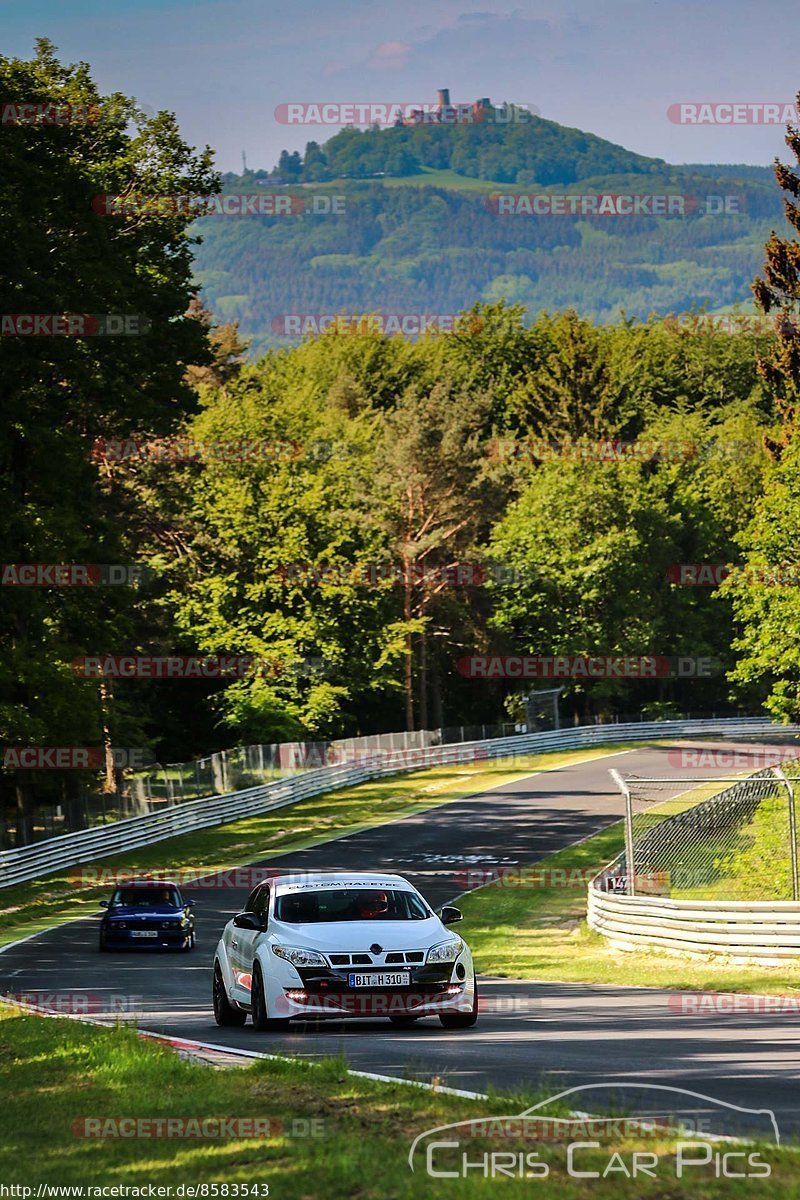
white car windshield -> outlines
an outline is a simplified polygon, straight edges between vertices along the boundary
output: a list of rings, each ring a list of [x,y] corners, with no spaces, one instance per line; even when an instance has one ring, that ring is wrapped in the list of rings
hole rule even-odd
[[[276,920],[294,924],[385,920],[392,921],[423,920],[431,915],[420,899],[413,893],[405,890],[374,888],[322,888],[318,890],[286,893],[277,897],[275,911]]]

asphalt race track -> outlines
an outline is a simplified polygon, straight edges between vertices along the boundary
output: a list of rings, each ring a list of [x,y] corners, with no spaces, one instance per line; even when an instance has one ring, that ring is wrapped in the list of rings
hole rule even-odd
[[[78,992],[101,998],[105,1007],[136,1011],[141,1028],[233,1047],[313,1058],[344,1052],[353,1068],[428,1081],[435,1076],[445,1085],[482,1092],[489,1083],[505,1089],[540,1084],[543,1075],[553,1091],[572,1086],[634,1079],[698,1091],[730,1104],[775,1111],[782,1136],[800,1131],[800,1015],[685,1013],[676,994],[657,990],[481,978],[482,1015],[474,1030],[444,1031],[436,1019],[424,1020],[409,1030],[397,1030],[386,1021],[362,1020],[293,1028],[289,1034],[256,1034],[248,1024],[244,1029],[219,1029],[213,1021],[210,1002],[212,954],[224,922],[243,906],[249,888],[226,886],[187,888],[196,901],[198,947],[193,954],[135,952],[99,955],[95,919],[73,922],[7,949],[0,957],[0,992],[17,994]],[[436,907],[464,890],[464,872],[469,866],[527,865],[620,819],[623,805],[607,774],[610,767],[643,775],[673,775],[664,746],[619,753],[535,775],[480,795],[303,851],[269,860],[269,866],[290,869],[387,869],[406,875]],[[753,750],[753,744],[708,743],[704,747]],[[711,776],[727,773],[711,766],[691,773]]]

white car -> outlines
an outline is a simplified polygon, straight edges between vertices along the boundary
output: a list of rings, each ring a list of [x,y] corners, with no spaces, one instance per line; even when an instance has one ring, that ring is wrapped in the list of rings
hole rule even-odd
[[[408,880],[392,874],[308,874],[279,876],[256,886],[248,899],[246,908],[227,923],[217,947],[214,962],[213,999],[215,1020],[221,1026],[243,1026],[249,1012],[256,1030],[287,1028],[289,1020],[356,1017],[388,1017],[395,1025],[408,1026],[421,1017],[437,1016],[446,1029],[466,1029],[477,1022],[478,994],[471,953],[465,942],[446,927],[462,918],[459,909],[446,905],[438,916]]]

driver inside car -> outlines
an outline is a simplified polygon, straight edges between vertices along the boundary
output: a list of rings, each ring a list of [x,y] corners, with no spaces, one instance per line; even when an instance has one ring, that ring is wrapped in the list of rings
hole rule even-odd
[[[378,892],[370,892],[358,898],[358,906],[359,918],[365,920],[371,920],[383,916],[388,913],[388,896],[383,890]]]

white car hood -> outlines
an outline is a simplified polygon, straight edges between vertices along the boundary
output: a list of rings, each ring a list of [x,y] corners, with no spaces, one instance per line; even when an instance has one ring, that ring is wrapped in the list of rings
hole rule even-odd
[[[329,952],[368,952],[371,944],[379,944],[384,952],[425,949],[437,943],[457,936],[442,925],[436,916],[421,920],[393,921],[356,921],[292,924],[278,921],[271,921],[270,930],[281,944]]]

